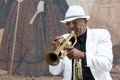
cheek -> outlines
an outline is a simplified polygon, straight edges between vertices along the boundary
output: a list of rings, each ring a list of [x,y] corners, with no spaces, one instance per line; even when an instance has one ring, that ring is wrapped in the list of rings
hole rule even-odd
[[[76,26],[77,29],[81,29],[82,28],[82,24],[81,26],[80,24]]]
[[[80,25],[79,23],[80,28],[83,29],[85,28],[85,25],[81,23]]]
[[[74,28],[74,25],[73,26],[72,24],[66,27],[70,30]]]
[[[71,27],[67,27],[67,30],[70,31],[72,30]]]

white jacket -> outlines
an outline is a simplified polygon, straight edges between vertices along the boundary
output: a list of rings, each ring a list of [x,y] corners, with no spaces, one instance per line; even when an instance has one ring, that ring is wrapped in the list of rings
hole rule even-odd
[[[110,75],[110,71],[112,67],[113,56],[112,51],[112,44],[110,39],[110,35],[108,31],[104,29],[91,29],[87,28],[87,33],[86,48],[86,53],[87,67],[90,67],[90,69],[95,79],[96,80],[112,80],[111,76]],[[49,64],[49,68],[50,72],[54,75],[57,75],[63,71],[63,80],[71,80],[72,68],[72,62],[69,58],[65,57],[64,59],[60,60],[60,63],[56,66],[50,66]]]

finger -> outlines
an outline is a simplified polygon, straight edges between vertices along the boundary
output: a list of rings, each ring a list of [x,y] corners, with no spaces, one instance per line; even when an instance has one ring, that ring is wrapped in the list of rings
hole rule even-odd
[[[63,48],[69,52],[74,48],[70,46],[65,46],[67,47]]]
[[[60,43],[56,41],[57,42],[53,41],[52,43],[55,48],[57,48],[58,47]]]
[[[72,59],[72,56],[71,55],[67,55],[68,58],[71,59]]]
[[[61,38],[56,37],[53,41],[57,41]]]
[[[71,53],[70,51],[67,55],[69,59],[72,59],[73,57],[72,51]]]
[[[60,36],[58,36],[54,38],[53,41],[59,40],[60,38]]]

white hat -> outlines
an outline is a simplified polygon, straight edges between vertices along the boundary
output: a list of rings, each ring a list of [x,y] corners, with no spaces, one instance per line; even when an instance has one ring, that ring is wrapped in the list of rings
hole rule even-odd
[[[65,15],[65,19],[60,21],[63,23],[67,23],[66,22],[74,20],[80,18],[86,18],[88,21],[90,18],[90,16],[86,15],[82,7],[80,6],[70,6],[67,11]]]

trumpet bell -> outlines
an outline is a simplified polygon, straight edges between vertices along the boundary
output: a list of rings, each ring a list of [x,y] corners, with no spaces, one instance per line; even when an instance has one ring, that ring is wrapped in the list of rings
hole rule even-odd
[[[49,52],[48,54],[47,52],[45,59],[46,57],[46,62],[51,65],[54,66],[55,66],[59,63],[59,59],[60,60],[58,55],[57,54],[53,52]]]

